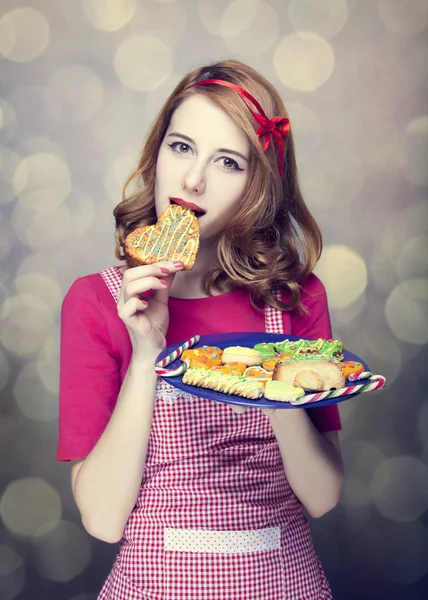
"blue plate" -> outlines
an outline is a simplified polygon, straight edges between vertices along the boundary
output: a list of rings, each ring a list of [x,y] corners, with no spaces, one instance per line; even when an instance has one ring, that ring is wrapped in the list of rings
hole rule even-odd
[[[338,397],[302,405],[294,406],[287,402],[272,401],[262,397],[256,400],[249,399],[234,395],[230,395],[200,387],[187,385],[183,383],[181,376],[163,378],[172,385],[190,394],[228,404],[250,407],[284,409],[306,408],[306,409],[340,403],[359,394],[349,394]],[[199,342],[191,347],[194,349],[206,345],[219,347],[223,349],[229,346],[241,346],[253,348],[257,343],[270,342],[280,342],[284,340],[313,339],[284,334],[254,333],[243,332],[243,333],[227,333],[201,336]],[[356,361],[362,363],[366,371],[370,371],[369,367],[361,358],[345,349],[343,361]],[[157,361],[161,360],[186,341],[182,342],[169,346],[158,356]],[[182,364],[182,360],[178,359],[167,366],[168,370],[175,368]],[[370,382],[366,379],[358,380],[358,384],[365,384]],[[355,385],[355,382],[346,381],[346,387]]]

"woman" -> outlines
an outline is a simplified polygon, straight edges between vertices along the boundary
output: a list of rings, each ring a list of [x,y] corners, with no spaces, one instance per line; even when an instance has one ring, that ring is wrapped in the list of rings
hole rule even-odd
[[[87,532],[101,540],[120,543],[115,562],[100,594],[100,600],[221,598],[227,600],[331,599],[332,595],[314,548],[303,506],[313,518],[321,516],[337,505],[344,476],[337,431],[341,428],[337,405],[312,409],[265,411],[254,408],[246,410],[183,393],[156,377],[153,364],[164,347],[196,335],[240,331],[265,331],[315,338],[332,336],[325,289],[312,271],[321,253],[321,234],[299,191],[292,136],[285,107],[273,86],[247,65],[229,60],[193,70],[177,86],[154,121],[136,171],[126,183],[137,182],[137,189],[116,206],[116,256],[126,264],[77,279],[64,299],[62,315],[59,460],[72,460],[72,491]],[[194,269],[184,272],[182,263],[162,261],[154,265],[136,266],[122,254],[126,235],[138,226],[153,224],[171,202],[192,206],[200,215],[200,245]]]

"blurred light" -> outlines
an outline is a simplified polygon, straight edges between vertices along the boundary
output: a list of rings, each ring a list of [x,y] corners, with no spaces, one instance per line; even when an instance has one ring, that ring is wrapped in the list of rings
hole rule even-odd
[[[136,99],[135,95],[124,86],[109,87],[106,91],[106,96],[103,104],[96,116],[91,139],[94,148],[105,155],[108,151],[116,153],[118,148],[129,145],[134,141],[139,149],[142,145],[142,141],[147,129],[148,124],[142,120],[145,117],[141,98]]]
[[[121,3],[116,0],[83,0],[83,9],[86,17],[93,27],[100,30],[109,32],[118,30],[125,26],[134,16],[137,6],[136,0],[121,0]]]
[[[353,321],[357,319],[363,309],[366,305],[366,292],[363,292],[354,302],[344,307],[336,307],[334,317],[336,322],[338,326],[349,326]]]
[[[57,246],[59,252],[61,247],[60,243],[68,236],[71,226],[71,211],[65,206],[58,206],[49,210],[43,207],[43,213],[39,205],[38,213],[19,202],[15,207],[12,214],[12,224],[16,235],[23,244],[35,249]],[[41,202],[44,195],[37,193],[30,195],[30,198],[35,198]],[[53,200],[54,196],[52,193],[46,193],[47,202]]]
[[[45,211],[61,204],[68,195],[71,188],[71,178],[69,169],[66,163],[58,156],[47,153],[37,153],[22,159],[15,171],[13,179],[13,186],[16,193],[19,197],[23,197],[23,203],[35,211]],[[32,201],[33,196],[26,198],[27,195],[35,192],[51,192],[55,194],[57,198],[56,202],[53,204],[51,195],[45,204],[39,197],[35,205]]]
[[[60,582],[69,582],[84,571],[89,565],[92,557],[91,544],[88,534],[79,527],[70,522],[62,520],[58,522],[55,528],[41,525],[35,533],[34,541],[35,551],[35,565],[41,575],[48,580]]]
[[[57,329],[53,334],[49,336],[39,352],[36,364],[37,371],[41,381],[46,389],[53,394],[57,395],[59,388],[59,376],[58,359],[60,352],[59,332]],[[55,405],[55,416],[57,413],[57,408]]]
[[[122,195],[122,189],[127,179],[138,166],[138,155],[134,148],[128,147],[124,148],[118,157],[113,162],[112,168],[108,168],[104,183],[104,187],[111,201],[114,206],[120,202]],[[132,189],[130,184],[128,193]]]
[[[25,566],[22,557],[11,548],[5,545],[0,545],[0,598],[3,600],[14,600],[23,589],[25,585]]]
[[[427,167],[428,161],[428,116],[423,116],[410,122],[406,129],[406,133],[407,163],[407,169],[405,172],[406,177],[415,185],[424,186],[428,185],[428,171]],[[428,3],[425,5],[428,7]]]
[[[264,2],[253,3],[256,9],[255,14],[253,18],[248,18],[252,11],[242,13],[242,0],[236,0],[229,5],[222,18],[221,25],[221,33],[225,45],[231,52],[245,56],[259,56],[266,52],[277,40],[279,32],[279,17],[275,10],[268,4]],[[246,27],[242,27],[243,22],[247,22],[250,21]],[[239,24],[238,30],[236,33],[236,24]],[[263,23],[263,27],[260,27],[260,23]]]
[[[378,9],[381,20],[387,29],[395,33],[403,35],[416,35],[425,29],[428,24],[428,4],[426,0],[378,0]]]
[[[17,118],[17,128],[19,142],[23,137],[28,138],[35,135],[44,136],[49,138],[50,134],[57,133],[56,128],[62,116],[62,109],[60,104],[56,98],[51,94],[49,94],[46,86],[26,85],[13,89],[9,96],[8,100],[15,110]]]
[[[9,362],[7,357],[4,352],[0,349],[0,391],[7,385],[10,373]]]
[[[2,544],[0,547],[0,577],[3,577],[12,573],[19,568],[23,566],[23,561],[22,557],[18,554],[11,548],[7,546]]]
[[[24,157],[31,155],[40,154],[61,155],[63,151],[62,147],[51,138],[39,135],[35,135],[24,138],[17,146],[17,149],[20,155]]]
[[[7,298],[0,307],[0,341],[7,350],[19,355],[25,355],[30,354],[37,350],[42,346],[53,323],[53,314],[51,309],[39,298],[33,294],[22,294]]]
[[[145,109],[150,121],[153,121],[158,114],[161,108],[175,88],[178,83],[182,79],[183,75],[178,73],[172,73],[170,77],[161,85],[146,95],[145,105]]]
[[[348,9],[346,0],[291,0],[288,9],[289,18],[297,32],[304,32],[309,31],[317,33],[326,39],[331,39],[344,27],[348,19]]]
[[[43,525],[52,528],[56,526],[61,517],[61,500],[57,491],[47,482],[40,478],[28,477],[15,480],[7,486],[0,500],[0,512],[4,525],[12,534],[25,537],[34,536],[37,529]]]
[[[345,470],[347,474],[342,495],[342,501],[348,508],[360,508],[371,505],[371,498],[369,488],[373,473],[385,458],[383,453],[373,444],[366,442],[352,442],[345,445],[344,450]]]
[[[12,184],[14,174],[22,159],[16,152],[12,151],[5,147],[0,147],[0,184],[1,188],[0,199],[0,205],[11,202],[15,197],[15,193]]]
[[[382,464],[385,459],[385,455],[375,444],[364,441],[353,441],[346,445],[345,455],[346,468],[352,475],[362,481],[365,485],[369,486],[372,480],[374,471]]]
[[[366,179],[364,170],[359,159],[350,148],[330,144],[326,144],[319,147],[319,151],[313,154],[311,158],[304,165],[303,193],[308,200],[308,204],[315,207],[319,211],[331,218],[333,208],[336,214],[337,206],[351,215],[355,209],[352,203],[360,192]]]
[[[235,37],[239,35],[249,28],[253,24],[257,17],[257,13],[260,8],[260,4],[259,0],[236,0],[228,3],[227,7],[223,12],[220,21],[219,34],[223,37],[225,42],[229,38]]]
[[[173,68],[173,60],[172,49],[161,40],[153,35],[148,34],[127,38],[119,45],[114,58],[114,68],[120,80],[125,86],[134,91],[143,92],[151,91],[166,81],[172,72]]]
[[[397,285],[391,293],[386,303],[385,312],[389,326],[398,339],[413,344],[426,344],[428,341],[428,279],[409,279]]]
[[[56,420],[58,415],[57,398],[58,387],[52,394],[48,393],[40,378],[39,374],[38,363],[27,363],[21,370],[16,379],[13,391],[15,399],[23,416],[36,421],[47,422]]]
[[[358,479],[351,475],[347,475],[345,480],[341,497],[341,502],[349,507],[363,507],[371,503],[370,493],[366,485]]]
[[[396,262],[396,268],[398,276],[401,280],[427,277],[428,273],[428,235],[424,235],[408,240],[403,246]]]
[[[45,49],[49,42],[50,35],[49,24],[45,17],[39,11],[26,7],[22,7],[10,11],[3,16],[0,20],[0,54],[12,61],[19,62],[28,62],[33,60],[39,56]]]
[[[427,233],[428,229],[428,204],[424,201],[413,204],[407,208],[390,214],[380,234],[380,239],[382,255],[388,258],[394,268],[404,247],[408,241],[414,238]]]
[[[170,47],[176,46],[185,36],[188,18],[188,14],[186,3],[179,0],[169,3],[156,3],[152,0],[151,2],[141,3],[141,7],[134,17],[132,24],[132,32],[137,32],[140,34],[150,34],[163,41]],[[189,36],[194,35],[190,31]]]
[[[321,143],[322,137],[322,130],[320,120],[314,112],[304,105],[299,102],[287,102],[287,108],[290,118],[291,126],[298,162],[300,163],[314,155]]]
[[[10,141],[14,137],[16,130],[16,119],[17,121],[16,113],[12,105],[7,102],[4,99],[0,98],[0,143],[4,144]]]
[[[87,192],[73,188],[72,192],[68,199],[68,204],[71,214],[71,218],[70,235],[77,238],[81,238],[87,235],[94,225],[96,217],[99,218],[99,214],[97,212],[94,199]]]
[[[69,122],[72,118],[81,121],[89,120],[98,111],[104,100],[104,86],[103,81],[100,76],[87,66],[81,65],[71,65],[55,71],[48,83],[46,91],[49,96],[54,98],[62,106],[64,118]]]
[[[23,274],[18,274],[15,280],[15,286],[20,294],[30,294],[35,293],[48,307],[54,311],[60,308],[63,296],[63,291],[56,281],[44,273],[36,272],[28,272]]]
[[[3,260],[11,251],[14,245],[15,239],[11,225],[0,213],[0,260]]]
[[[311,32],[302,33],[285,36],[278,45],[273,56],[275,70],[282,83],[291,89],[308,92],[316,89],[326,82],[332,74],[334,69],[334,55],[333,50],[329,43],[321,37]]]
[[[385,517],[394,521],[411,521],[421,516],[428,508],[428,467],[420,460],[415,457],[403,455],[385,459],[383,463],[376,469],[370,487],[373,501],[380,513]]]
[[[210,0],[198,0],[198,6],[197,6],[199,17],[205,29],[213,35],[220,36],[222,25],[224,25],[224,20],[223,16],[231,4],[230,0],[216,0],[215,3]],[[256,12],[258,0],[242,0],[241,4],[242,10],[238,20],[243,23],[242,30],[249,26]],[[236,31],[238,34],[241,30],[239,24],[230,24],[231,32]]]
[[[334,308],[338,307],[343,308],[355,302],[364,292],[367,285],[367,271],[365,263],[362,257],[351,248],[343,245],[334,245],[326,247],[320,260],[317,266],[317,271],[326,288],[330,307]]]
[[[419,411],[418,415],[417,430],[419,441],[423,448],[424,452],[424,460],[428,462],[428,401],[425,400],[421,405]]]

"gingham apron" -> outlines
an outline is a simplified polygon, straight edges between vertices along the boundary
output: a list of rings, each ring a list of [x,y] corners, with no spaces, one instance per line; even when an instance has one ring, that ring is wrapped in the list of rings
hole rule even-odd
[[[301,505],[287,481],[278,444],[268,418],[258,409],[249,409],[245,414],[236,414],[228,405],[184,393],[159,378],[154,412],[141,488],[136,503],[125,528],[113,567],[99,595],[97,600],[332,600],[331,591],[312,543],[309,524],[301,510]],[[265,332],[284,333],[281,311],[265,306]],[[117,266],[100,273],[116,301],[122,278]]]

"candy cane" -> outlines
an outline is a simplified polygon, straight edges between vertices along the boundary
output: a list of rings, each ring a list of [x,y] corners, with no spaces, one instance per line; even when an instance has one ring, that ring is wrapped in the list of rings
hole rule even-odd
[[[188,367],[188,363],[184,361],[182,365],[181,365],[175,369],[165,369],[166,366],[181,356],[184,351],[191,347],[199,341],[200,337],[198,334],[185,342],[163,359],[155,364],[155,372],[159,375],[165,377],[172,377],[180,375],[184,373]]]
[[[369,379],[370,383],[366,384],[362,384],[340,388],[339,389],[326,391],[305,395],[290,401],[291,405],[299,405],[316,402],[318,401],[350,394],[357,394],[382,389],[386,383],[386,379],[384,376],[370,372],[364,372],[359,374],[355,373],[351,374],[348,378],[349,381],[355,381],[365,379]]]

